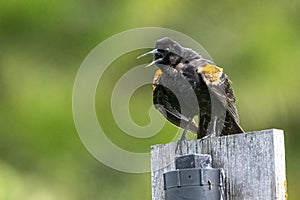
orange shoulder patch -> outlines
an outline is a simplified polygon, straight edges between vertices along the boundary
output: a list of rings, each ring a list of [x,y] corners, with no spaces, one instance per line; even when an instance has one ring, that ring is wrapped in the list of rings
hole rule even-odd
[[[221,80],[220,79],[223,73],[223,68],[221,68],[217,66],[208,64],[208,65],[201,67],[198,68],[197,73],[201,75],[203,79],[206,83],[207,84],[211,84],[215,85],[219,84]]]
[[[152,89],[155,90],[158,80],[162,74],[162,72],[159,68],[155,73],[152,86]]]
[[[159,68],[155,73],[154,78],[157,78],[162,75],[162,72]]]

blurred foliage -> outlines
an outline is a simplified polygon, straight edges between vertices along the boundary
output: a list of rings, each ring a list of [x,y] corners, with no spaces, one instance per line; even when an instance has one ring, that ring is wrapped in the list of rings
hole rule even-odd
[[[212,1],[172,0],[158,1],[154,0],[136,1],[131,0],[123,1],[104,0],[100,1],[58,1],[30,0],[20,1],[0,1],[0,125],[1,129],[0,152],[0,199],[10,200],[23,199],[38,200],[93,199],[151,199],[151,183],[149,174],[129,174],[116,171],[101,164],[86,151],[77,134],[72,117],[72,89],[77,70],[85,57],[98,43],[115,34],[132,28],[150,26],[170,28],[184,33],[192,37],[205,47],[217,64],[223,67],[232,80],[238,100],[238,105],[242,126],[248,131],[275,128],[285,129],[288,190],[290,199],[299,199],[300,134],[298,125],[300,109],[299,103],[300,95],[298,91],[300,76],[300,37],[299,17],[300,1],[295,0],[287,1],[280,0],[276,1],[237,1],[227,0],[217,3]],[[122,74],[139,63],[135,59],[138,52],[133,52],[117,60],[105,74],[102,86],[97,89],[97,111],[99,119],[113,133],[109,137],[122,148],[139,152],[149,151],[149,145],[168,142],[173,136],[161,133],[151,139],[142,141],[128,137],[115,125],[111,114],[109,96],[116,81]],[[130,109],[134,120],[141,125],[149,124],[148,109],[151,104],[151,86],[144,86],[137,91],[132,98]],[[168,123],[163,132],[173,132],[178,129]]]

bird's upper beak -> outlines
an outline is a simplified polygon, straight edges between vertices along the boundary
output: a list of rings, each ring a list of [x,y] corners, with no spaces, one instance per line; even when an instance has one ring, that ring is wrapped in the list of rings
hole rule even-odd
[[[137,59],[138,59],[145,56],[150,54],[154,55],[154,54],[158,53],[158,50],[156,49],[151,50],[153,51],[147,52],[137,57]]]
[[[152,51],[145,53],[137,57],[137,59],[138,59],[147,55],[152,54],[150,55],[154,55],[160,52],[156,49],[153,49]],[[158,58],[160,59],[153,60],[151,63],[146,66],[147,67],[151,66],[157,63],[158,62],[162,61],[164,59],[162,58]]]

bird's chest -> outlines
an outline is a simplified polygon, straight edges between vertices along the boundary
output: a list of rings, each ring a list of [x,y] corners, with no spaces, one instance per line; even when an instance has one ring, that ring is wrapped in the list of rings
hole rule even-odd
[[[173,72],[169,74],[163,73],[160,77],[158,81],[158,84],[163,86],[167,88],[173,92],[176,96],[178,98],[183,98],[186,102],[188,98],[197,97],[196,93],[195,95],[195,90],[197,86],[197,81],[192,78],[185,76],[182,72],[175,70]]]
[[[182,110],[187,110],[189,115],[194,115],[199,114],[199,108],[204,110],[205,109],[200,107],[205,107],[205,105],[208,105],[209,101],[207,97],[209,98],[209,93],[205,84],[201,79],[198,74],[194,73],[191,71],[175,71],[174,69],[173,73],[169,74],[163,73],[157,81],[157,85],[161,85],[169,90],[167,94],[171,99],[176,98]]]

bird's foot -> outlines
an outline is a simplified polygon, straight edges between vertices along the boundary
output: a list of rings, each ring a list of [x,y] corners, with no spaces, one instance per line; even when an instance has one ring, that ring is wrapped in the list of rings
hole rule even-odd
[[[203,137],[199,139],[200,141],[201,142],[209,138],[213,137],[214,134],[211,132],[210,133]]]

